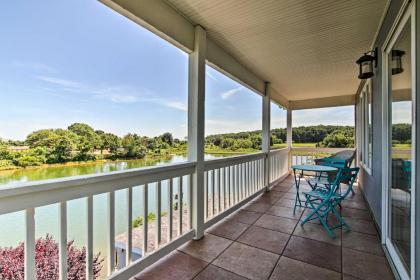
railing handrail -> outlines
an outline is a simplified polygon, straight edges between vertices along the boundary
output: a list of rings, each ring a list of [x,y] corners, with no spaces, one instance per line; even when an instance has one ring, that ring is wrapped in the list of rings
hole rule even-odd
[[[270,150],[270,154],[274,154],[278,153],[287,152],[290,150],[288,147],[283,147],[285,148],[282,148]]]
[[[318,152],[333,153],[348,150],[354,150],[354,148],[333,148],[315,147],[292,147],[292,151],[312,152]]]
[[[18,211],[32,207],[38,207],[64,201],[66,201],[118,190],[141,185],[193,173],[196,163],[194,162],[187,162],[183,163],[176,163],[169,165],[132,169],[101,174],[93,174],[45,180],[34,182],[28,182],[18,186],[13,186],[0,189],[0,214],[4,214]]]
[[[257,152],[259,153],[248,154],[229,157],[206,160],[204,163],[204,167],[205,171],[206,171],[218,168],[229,166],[246,162],[259,159],[266,158],[267,154],[263,152]]]

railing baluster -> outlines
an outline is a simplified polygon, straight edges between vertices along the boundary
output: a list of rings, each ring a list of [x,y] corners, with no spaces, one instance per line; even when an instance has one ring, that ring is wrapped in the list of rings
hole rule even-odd
[[[239,200],[240,202],[243,198],[243,165],[241,164],[239,164],[239,187],[238,185],[239,189]]]
[[[193,227],[193,217],[192,213],[193,199],[193,174],[189,174],[189,181],[187,194],[188,200],[188,212],[189,218],[188,229],[192,229]]]
[[[228,173],[227,175],[228,169],[230,167],[225,167],[223,170],[224,178],[223,176],[224,180],[223,188],[224,198],[223,202],[224,208],[225,209],[229,208],[228,202],[229,196],[228,181]]]
[[[249,161],[247,164],[247,173],[248,183],[249,181],[248,186],[248,193],[247,197],[251,195],[252,193],[252,173],[251,169],[252,165],[252,161]]]
[[[143,257],[147,254],[148,250],[148,184],[145,184],[143,187],[143,218],[143,252],[142,257]]]
[[[67,278],[67,204],[65,201],[60,203],[59,208],[59,223],[60,227],[59,234],[59,279],[62,280],[66,280]]]
[[[255,192],[259,190],[259,168],[260,160],[256,160],[255,163]]]
[[[222,199],[221,194],[221,170],[219,167],[217,170],[217,183],[218,181],[217,188],[218,205],[218,213],[220,213],[222,212],[221,207],[221,197]]]
[[[253,183],[252,193],[255,193],[256,191],[256,180],[257,164],[256,166],[257,161],[253,161],[252,164],[252,185]]]
[[[227,169],[227,181],[228,197],[228,208],[232,207],[231,206],[231,198],[232,194],[231,185],[231,166],[228,166]]]
[[[221,174],[223,174],[223,176],[221,176],[222,186],[222,210],[224,211],[226,208],[226,167],[224,167],[220,169]]]
[[[236,202],[234,203],[238,203],[240,200],[240,166],[238,163],[236,166],[236,187],[235,185],[236,189]]]
[[[86,221],[87,225],[86,230],[87,241],[86,262],[86,279],[89,280],[93,280],[94,277],[93,272],[93,197],[89,195],[86,199]]]
[[[183,176],[180,176],[178,179],[178,216],[179,214],[178,221],[178,235],[180,236],[182,235],[183,223]]]
[[[24,276],[25,280],[36,280],[35,261],[35,212],[34,208],[30,208],[25,210],[25,234],[24,257],[24,264],[25,262],[24,271]]]
[[[230,172],[230,166],[229,166],[225,168],[225,184],[226,188],[227,196],[226,200],[227,208],[230,208],[230,176],[229,178]]]
[[[208,192],[208,184],[209,180],[208,179],[209,174],[207,170],[204,174],[205,179],[204,182],[205,193],[204,191],[205,198],[205,202],[204,200],[205,206],[205,220],[207,220],[209,216],[209,205],[208,201],[209,197]]]
[[[115,193],[116,192],[112,191],[107,194],[107,223],[108,227],[107,246],[107,270],[108,276],[112,274],[114,272],[115,266]]]
[[[245,168],[244,164],[241,164],[241,199],[242,201],[245,197],[245,172]]]
[[[230,168],[230,176],[231,182],[230,186],[232,198],[231,196],[231,202],[230,204],[231,206],[235,204],[236,194],[236,188],[235,190],[236,182],[236,169],[235,165],[232,165]]]
[[[258,176],[257,178],[258,170],[258,160],[256,160],[252,162],[253,170],[252,174],[253,174],[254,189],[253,193],[255,193],[256,192],[258,188],[257,186]]]
[[[155,195],[156,202],[155,200],[156,208],[156,232],[155,245],[155,249],[159,248],[159,247],[161,243],[161,183],[160,179],[157,183],[157,186]]]
[[[126,266],[128,266],[132,261],[132,187],[128,187],[126,195],[127,211],[127,241],[126,260]]]
[[[173,178],[171,178],[169,179],[168,190],[168,234],[168,242],[172,241],[173,235]]]
[[[215,170],[212,170],[211,175],[212,173],[211,187],[212,185],[212,216],[216,215],[215,214]]]
[[[247,182],[245,186],[246,186],[246,196],[247,198],[250,194],[251,181],[250,178],[250,162],[246,162],[245,165],[245,177]]]

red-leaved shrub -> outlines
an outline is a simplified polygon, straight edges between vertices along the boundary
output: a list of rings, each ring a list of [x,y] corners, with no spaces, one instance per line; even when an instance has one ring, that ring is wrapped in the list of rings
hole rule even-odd
[[[45,238],[36,239],[35,250],[36,280],[59,280],[59,248],[58,244],[51,235],[47,234]],[[24,243],[22,242],[16,247],[0,247],[0,280],[24,280]],[[67,248],[68,280],[81,280],[86,278],[86,266],[85,262],[86,258],[86,247],[78,248],[74,245],[74,240],[67,243]],[[99,276],[102,266],[103,258],[100,258],[100,253],[99,253],[93,257],[93,272],[95,280]]]

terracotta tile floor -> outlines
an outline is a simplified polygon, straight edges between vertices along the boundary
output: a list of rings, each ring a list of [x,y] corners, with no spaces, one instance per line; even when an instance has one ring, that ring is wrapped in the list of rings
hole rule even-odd
[[[320,225],[315,222],[300,226],[299,219],[306,216],[305,211],[297,211],[293,215],[293,181],[289,177],[273,187],[271,191],[262,195],[208,230],[204,238],[199,241],[191,241],[136,276],[135,279],[204,279],[213,280],[270,279],[309,280],[338,279],[394,279],[379,242],[379,238],[360,191],[356,188],[356,194],[343,204],[342,213],[353,231],[347,232],[340,229],[335,229],[336,239],[331,239]]]

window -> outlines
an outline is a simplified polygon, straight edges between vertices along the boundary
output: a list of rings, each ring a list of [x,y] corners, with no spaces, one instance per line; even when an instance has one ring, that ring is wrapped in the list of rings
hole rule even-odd
[[[272,101],[271,104],[271,117],[270,119],[271,139],[270,143],[271,145],[270,149],[278,149],[287,147],[286,138],[287,114],[287,110],[280,105],[277,104]]]
[[[372,90],[371,79],[365,85],[361,94],[361,121],[362,125],[361,136],[362,141],[361,152],[361,159],[362,163],[369,171],[372,167],[372,141],[373,135],[372,116]]]
[[[217,70],[208,65],[206,67],[205,132],[206,136],[205,145],[206,159],[211,159],[222,156],[226,157],[235,155],[253,153],[261,151],[262,136],[261,132],[262,126],[262,97],[258,94]]]

